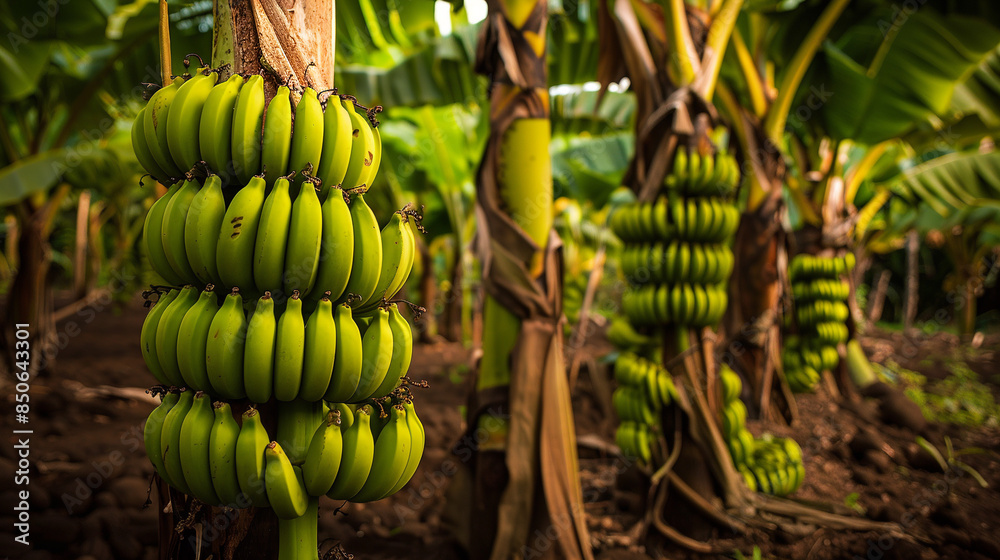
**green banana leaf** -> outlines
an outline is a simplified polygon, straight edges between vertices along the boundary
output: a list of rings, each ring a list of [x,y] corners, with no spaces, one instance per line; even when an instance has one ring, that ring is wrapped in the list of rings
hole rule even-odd
[[[550,150],[552,158],[552,170],[556,197],[566,196],[573,199],[590,201],[596,209],[606,205],[613,192],[621,183],[622,178],[631,160],[634,150],[634,135],[631,130],[606,133],[600,136],[584,136],[553,141]]]
[[[13,164],[0,169],[0,206],[5,206],[16,203],[38,192],[45,192],[56,185],[67,169],[67,163],[68,159],[65,150],[57,149],[44,152],[18,161]]]
[[[636,105],[634,93],[605,92],[602,99],[599,91],[576,91],[567,93],[551,95],[550,104],[550,115],[552,122],[552,137],[567,136],[577,136],[583,134],[596,136],[616,131],[631,130],[634,126]]]
[[[963,14],[953,13],[943,14],[927,4],[904,18],[893,15],[892,7],[886,5],[870,14],[863,23],[849,28],[833,41],[825,42],[821,59],[822,71],[814,72],[810,84],[804,84],[801,93],[821,91],[820,108],[829,135],[836,139],[850,139],[858,143],[870,145],[905,134],[920,123],[947,111],[954,91],[1000,43],[1000,30],[993,22]]]

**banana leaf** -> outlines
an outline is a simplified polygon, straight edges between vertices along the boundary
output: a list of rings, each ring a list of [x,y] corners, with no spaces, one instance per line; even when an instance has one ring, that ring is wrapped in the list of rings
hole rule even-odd
[[[602,208],[608,201],[610,196],[620,184],[634,151],[634,134],[629,130],[594,137],[584,136],[563,141],[555,140],[550,147],[552,159],[552,170],[556,196],[566,196],[578,200],[588,200],[597,208]]]
[[[602,99],[599,91],[576,91],[567,93],[550,95],[550,115],[552,122],[552,137],[567,136],[577,136],[581,134],[596,136],[612,132],[631,129],[634,127],[636,106],[634,93],[605,92]]]
[[[906,133],[933,116],[947,112],[954,91],[1000,43],[1000,30],[992,21],[957,13],[943,14],[928,4],[913,13],[897,17],[889,6],[873,11],[864,24],[852,26],[835,40],[824,43],[821,71],[814,73],[810,86],[823,92],[820,111],[830,135],[836,139],[850,139],[858,143],[871,145]]]
[[[16,203],[38,192],[45,192],[56,185],[67,169],[67,163],[68,159],[65,150],[57,149],[44,152],[18,161],[13,164],[0,169],[0,207]]]

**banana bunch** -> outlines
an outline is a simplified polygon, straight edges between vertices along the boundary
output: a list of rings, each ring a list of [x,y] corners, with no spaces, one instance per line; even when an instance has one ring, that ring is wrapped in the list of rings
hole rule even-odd
[[[805,254],[796,255],[789,264],[789,275],[793,282],[799,280],[825,278],[836,279],[843,274],[853,269],[856,260],[852,253],[847,253],[841,257],[829,258]]]
[[[410,480],[415,472],[423,452],[425,440],[424,428],[417,415],[412,400],[404,394],[399,398],[385,399],[394,403],[387,407],[382,401],[357,407],[351,424],[345,427],[341,424],[340,433],[330,427],[329,420],[317,430],[311,442],[303,466],[308,492],[312,496],[326,495],[333,499],[360,502],[375,501],[396,493]],[[340,466],[332,467],[337,460]]]
[[[837,326],[844,326],[843,324],[849,316],[849,311],[846,303],[842,301],[833,301],[822,299],[821,300],[805,301],[796,306],[796,317],[799,324],[806,326],[817,326],[827,323],[833,323]]]
[[[739,226],[740,212],[729,199],[739,179],[740,173],[735,159],[727,153],[706,156],[682,146],[676,150],[676,158],[659,196],[654,201],[626,203],[610,216],[610,227],[624,242],[620,261],[623,272],[630,285],[622,300],[624,314],[633,325],[650,327],[671,324],[686,327],[701,327],[714,325],[721,319],[728,304],[727,285],[735,263],[729,242]]]
[[[797,393],[812,391],[820,379],[820,372],[823,368],[822,354],[816,352],[810,348],[806,349],[802,347],[799,337],[793,335],[785,337],[782,354],[782,363],[784,374],[792,391]],[[818,369],[812,366],[818,363],[822,367]]]
[[[801,449],[795,441],[789,438],[777,438],[766,434],[763,438],[756,440],[752,457],[749,462],[738,465],[738,469],[750,489],[778,496],[786,496],[798,489],[804,480],[805,472],[802,460]]]
[[[783,496],[794,492],[801,484],[804,478],[801,450],[795,441],[789,438],[778,438],[768,435],[756,440],[746,427],[746,409],[739,397],[742,391],[741,378],[725,364],[719,370],[720,388],[723,406],[720,426],[736,468],[743,476],[747,486],[753,490]]]
[[[623,206],[611,216],[610,225],[614,233],[625,242],[660,242],[678,239],[706,243],[720,243],[728,241],[735,232],[739,222],[739,212],[733,204],[718,196],[682,199],[677,193],[671,198],[665,195],[661,196],[654,202],[635,202]]]
[[[690,196],[728,196],[736,187],[740,178],[740,172],[738,164],[732,155],[721,152],[715,155],[702,156],[698,151],[689,149],[685,146],[680,146],[676,151],[670,174],[666,177],[664,185],[667,190],[680,192]]]
[[[612,402],[617,414],[622,421],[616,432],[616,443],[625,455],[636,458],[648,465],[652,463],[652,450],[657,448],[657,435],[660,429],[659,411],[676,400],[677,394],[670,373],[659,364],[631,352],[622,352],[615,364],[615,376],[618,386],[612,396]]]
[[[414,347],[411,327],[392,300],[407,280],[417,256],[415,231],[420,216],[408,205],[394,214],[383,228],[364,199],[381,162],[381,140],[374,111],[360,106],[353,97],[281,86],[267,102],[261,75],[221,77],[204,63],[195,71],[176,78],[153,94],[132,125],[132,143],[139,161],[154,178],[168,186],[166,194],[154,202],[146,215],[141,243],[155,272],[166,281],[140,329],[141,355],[165,394],[144,425],[144,444],[157,474],[174,488],[214,507],[271,507],[279,519],[279,559],[316,557],[317,496],[372,502],[396,492],[412,478],[424,450],[424,429],[414,409],[406,378]],[[237,419],[229,402],[244,399],[254,403],[273,403],[275,434],[269,434],[254,404]]]
[[[650,284],[631,288],[623,294],[622,303],[623,311],[631,323],[638,325],[655,325],[669,323],[694,326],[707,326],[716,324],[722,317],[728,302],[727,287],[726,283],[704,285],[703,284]]]
[[[268,291],[251,306],[235,288],[220,302],[212,284],[200,292],[191,284],[179,290],[171,288],[161,295],[146,317],[140,335],[142,353],[148,367],[160,383],[167,386],[184,386],[225,399],[247,398],[253,403],[264,403],[272,398],[284,402],[299,400],[306,401],[355,402],[388,396],[407,373],[412,356],[413,342],[412,329],[394,302],[371,310],[362,330],[355,318],[355,313],[347,302],[335,306],[327,293],[307,312],[297,291],[278,309]]]
[[[170,485],[208,505],[232,507],[272,507],[279,519],[294,519],[303,515],[310,497],[328,495],[333,498],[361,502],[374,501],[395,493],[411,479],[422,457],[425,439],[424,428],[407,393],[401,391],[386,413],[380,404],[353,408],[345,405],[329,405],[319,426],[307,424],[302,458],[295,458],[285,451],[296,443],[271,440],[256,409],[250,408],[242,416],[242,424],[237,423],[227,402],[213,402],[206,394],[181,388],[167,392],[158,407],[149,415],[144,428],[144,441],[148,457],[159,475]]]
[[[263,176],[255,176],[226,204],[219,175],[209,175],[203,186],[190,177],[174,185],[148,210],[142,240],[153,269],[171,285],[212,283],[224,289],[239,287],[245,294],[269,292],[284,299],[294,290],[315,302],[328,292],[334,301],[343,301],[353,294],[362,298],[358,307],[371,309],[384,299],[391,299],[402,287],[411,270],[418,251],[411,218],[417,214],[407,207],[397,212],[381,231],[376,217],[360,192],[349,196],[337,187],[328,188],[326,199],[321,202],[317,194],[316,179],[312,177],[293,188],[290,175],[277,178],[269,187]]]
[[[628,280],[636,285],[652,282],[674,284],[684,283],[703,284],[718,284],[728,279],[734,266],[734,255],[729,247],[721,244],[700,244],[674,241],[669,243],[643,244],[628,245],[622,250],[621,261],[623,272]]]
[[[804,279],[792,283],[792,293],[795,300],[800,301],[820,300],[843,301],[849,297],[850,287],[848,282],[835,279],[816,278],[811,280]]]
[[[149,174],[164,184],[175,183],[198,162],[204,161],[210,170],[230,181],[246,184],[252,177],[266,171],[267,184],[293,170],[310,169],[327,189],[338,185],[345,190],[371,185],[380,163],[382,146],[374,111],[361,107],[353,97],[332,94],[321,100],[321,93],[307,87],[301,89],[298,102],[293,105],[291,88],[283,84],[269,102],[265,102],[263,76],[255,75],[245,78],[237,73],[222,81],[218,71],[202,64],[197,70],[176,78],[154,93],[134,121],[131,136],[133,148],[140,163]]]
[[[782,358],[785,375],[793,391],[799,392],[810,391],[816,386],[822,372],[834,369],[839,363],[838,345],[848,340],[849,330],[845,323],[849,316],[849,311],[846,301],[851,293],[849,283],[840,279],[841,275],[851,270],[854,265],[854,254],[848,253],[841,257],[827,258],[806,254],[796,255],[789,264],[789,273],[794,304],[794,317],[800,336],[786,337]],[[786,321],[790,322],[793,316],[786,316]]]

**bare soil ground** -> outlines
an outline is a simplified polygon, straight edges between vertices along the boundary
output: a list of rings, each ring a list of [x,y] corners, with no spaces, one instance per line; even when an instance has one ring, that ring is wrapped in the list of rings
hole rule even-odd
[[[31,547],[13,543],[14,509],[18,501],[12,482],[16,468],[12,435],[0,451],[0,557],[33,559],[144,560],[157,558],[157,503],[147,498],[152,469],[143,452],[141,432],[145,417],[155,405],[141,390],[155,383],[142,361],[137,344],[144,311],[137,303],[118,312],[105,309],[64,340],[55,371],[35,380],[31,388]],[[716,544],[748,554],[755,544],[770,558],[811,559],[999,559],[1000,547],[1000,432],[929,424],[917,430],[885,423],[885,407],[873,399],[841,407],[822,394],[800,396],[800,421],[793,427],[763,426],[751,421],[751,431],[795,437],[805,452],[807,479],[795,498],[831,503],[848,512],[847,501],[871,518],[904,523],[910,540],[894,540],[880,534],[820,531],[804,535],[760,533],[738,536],[719,528],[712,536]],[[392,498],[365,505],[350,505],[336,514],[337,503],[321,501],[320,532],[325,548],[338,544],[359,559],[461,558],[444,522],[445,490],[459,460],[448,451],[461,431],[466,387],[451,367],[470,363],[471,353],[457,345],[445,344],[417,348],[412,374],[430,381],[432,388],[421,393],[417,405],[428,435],[423,464],[408,487]],[[705,558],[655,540],[647,549],[636,546],[634,535],[645,496],[643,475],[606,451],[615,425],[600,397],[608,376],[605,366],[585,367],[575,391],[574,402],[581,443],[581,473],[593,543],[600,558]],[[943,365],[958,341],[944,334],[918,339],[918,351],[899,333],[876,333],[864,339],[866,349],[878,359],[889,359],[929,376],[943,376]],[[979,447],[989,452],[961,457],[990,484],[984,489],[965,471],[945,473],[913,441],[921,434],[943,451],[946,434],[956,449]],[[986,383],[1000,370],[1000,337],[988,337],[969,364]],[[0,430],[11,435],[12,413],[0,416]],[[3,397],[6,411],[14,406],[9,384]],[[598,339],[590,350],[599,355],[604,343]]]

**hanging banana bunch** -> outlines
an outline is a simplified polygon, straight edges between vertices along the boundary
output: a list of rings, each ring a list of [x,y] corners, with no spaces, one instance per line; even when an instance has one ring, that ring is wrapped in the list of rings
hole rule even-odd
[[[798,255],[790,261],[789,274],[793,297],[794,315],[786,317],[786,326],[796,325],[798,334],[786,336],[782,357],[783,367],[791,389],[797,392],[811,391],[817,384],[823,371],[830,371],[836,368],[840,361],[838,346],[847,341],[849,335],[846,323],[849,313],[847,302],[850,292],[849,283],[839,277],[853,269],[855,258],[851,252],[841,257],[826,258],[805,254]]]
[[[416,237],[420,216],[408,205],[392,215],[383,229],[365,198],[381,162],[381,141],[375,116],[382,108],[366,109],[350,96],[284,83],[270,101],[265,98],[263,76],[228,76],[204,64],[156,91],[133,123],[133,148],[145,171],[169,188],[148,210],[141,242],[153,269],[164,281],[139,333],[142,356],[161,386],[162,402],[148,417],[144,431],[147,454],[161,480],[211,507],[271,507],[279,519],[279,560],[316,558],[316,505],[319,495],[360,502],[379,500],[400,490],[415,473],[424,449],[424,430],[415,410],[407,376],[413,349],[412,329],[394,299],[403,287],[417,258]],[[265,404],[277,416],[264,423],[256,406]],[[238,422],[232,409],[234,400],[249,403]]]
[[[780,438],[767,434],[760,438],[755,438],[746,427],[747,410],[740,399],[742,384],[740,377],[731,369],[723,364],[719,372],[722,409],[720,426],[735,466],[750,489],[779,496],[789,495],[800,487],[805,475],[801,449],[792,438]]]
[[[611,228],[625,243],[621,259],[623,271],[631,286],[623,297],[623,311],[630,322],[637,326],[670,325],[699,327],[717,324],[726,309],[728,299],[726,287],[735,260],[728,244],[739,223],[739,212],[728,199],[739,181],[739,170],[734,158],[725,152],[703,156],[696,150],[678,147],[672,170],[655,201],[632,203],[621,208],[611,218]]]

